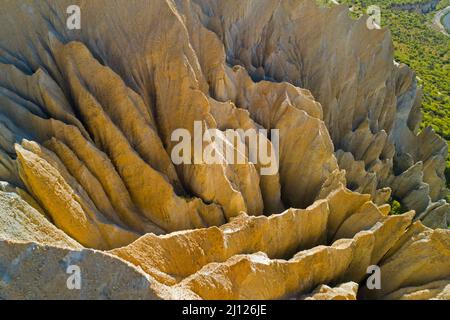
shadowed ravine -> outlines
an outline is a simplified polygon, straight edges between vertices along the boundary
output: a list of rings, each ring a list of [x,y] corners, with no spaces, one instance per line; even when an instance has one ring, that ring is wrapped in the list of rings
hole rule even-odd
[[[421,118],[421,91],[412,70],[393,61],[393,46],[388,29],[367,30],[365,19],[351,20],[346,7],[319,8],[310,0],[172,0],[18,1],[6,0],[0,13],[0,266],[0,298],[235,299],[357,299],[450,299],[450,206],[446,201],[444,168],[448,145],[429,128],[419,132]],[[201,121],[204,129],[279,129],[279,171],[273,175],[260,175],[261,163],[188,164],[174,165],[171,156],[176,143],[170,137],[176,129],[186,129],[193,134],[195,121]],[[65,290],[67,265],[78,264],[87,274],[81,290]],[[369,290],[364,283],[370,265],[380,266],[383,286],[380,290]],[[81,7],[81,30],[68,30],[66,8],[74,3]],[[390,215],[390,199],[398,199],[407,212],[400,215]]]

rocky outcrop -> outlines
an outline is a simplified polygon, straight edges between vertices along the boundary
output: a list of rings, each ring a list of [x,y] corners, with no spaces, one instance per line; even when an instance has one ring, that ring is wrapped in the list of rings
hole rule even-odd
[[[365,226],[353,226],[350,222],[362,212],[369,216],[370,202],[366,202],[357,210],[343,197],[343,193],[337,193],[326,200],[322,200],[306,210],[289,211],[269,218],[243,216],[218,228],[177,232],[168,237],[148,235],[128,246],[108,252],[60,246],[55,242],[48,241],[46,245],[6,240],[2,240],[0,247],[2,254],[2,278],[0,285],[2,296],[6,298],[37,297],[95,298],[234,299],[250,298],[254,299],[281,298],[316,299],[355,299],[359,282],[363,287],[358,296],[373,298],[444,298],[448,296],[449,261],[448,254],[450,234],[447,230],[432,230],[417,222],[411,225],[413,212],[398,216],[386,216],[387,212],[381,206],[378,216]],[[326,231],[343,211],[333,209],[331,203],[338,201],[344,208],[346,218],[339,229],[348,230],[347,239],[334,240],[339,236],[328,237]],[[364,287],[367,266],[376,264],[381,267],[381,290],[371,291]],[[67,288],[66,281],[68,276],[66,270],[69,265],[79,266],[82,271],[83,291],[72,291]],[[287,225],[296,225],[297,232],[286,233]],[[345,283],[335,288],[330,288],[326,283]],[[29,280],[33,282],[33,286],[28,287]],[[44,264],[44,269],[35,269]],[[326,225],[317,221],[327,221]],[[307,231],[311,227],[317,231]],[[403,272],[398,272],[401,264]]]
[[[448,273],[450,262],[450,247],[449,238],[450,230],[445,230],[439,229],[433,230],[426,228],[419,223],[415,223],[409,228],[407,233],[400,239],[393,250],[385,256],[380,264],[382,288],[376,291],[372,290],[363,289],[362,294],[367,297],[374,298],[379,298],[391,295],[404,298],[413,297],[412,292],[436,288],[437,282],[439,282],[438,288],[442,288],[427,295],[443,296],[448,295]],[[401,269],[401,273],[392,271]],[[423,280],[430,285],[423,285]],[[442,286],[445,281],[446,285]]]
[[[309,89],[322,106],[323,112],[315,113],[311,107],[299,106],[307,112],[324,120],[337,152],[342,151],[352,153],[354,160],[363,162],[376,190],[371,193],[375,198],[378,193],[385,193],[384,188],[390,187],[394,195],[398,192],[391,181],[418,162],[427,163],[427,170],[423,170],[423,176],[416,176],[429,186],[406,185],[411,197],[420,197],[421,204],[405,201],[405,207],[416,211],[418,215],[428,208],[436,207],[435,201],[444,197],[446,191],[444,174],[447,146],[444,140],[440,138],[429,128],[418,136],[418,126],[421,120],[420,107],[421,90],[417,87],[414,75],[406,66],[393,62],[390,36],[386,30],[367,30],[364,20],[353,21],[348,17],[346,9],[341,6],[334,7],[329,10],[322,10],[310,1],[285,1],[235,2],[197,1],[203,12],[202,22],[221,39],[225,46],[224,58],[230,65],[242,65],[255,80],[285,81]],[[216,78],[212,85],[215,89],[214,96],[220,100],[230,99],[238,105],[246,105],[235,98],[234,87],[243,87],[236,84],[227,89],[227,83],[234,82],[236,72],[225,71],[224,75]],[[355,162],[347,158],[349,162],[339,164],[344,167],[353,167]],[[237,31],[241,28],[254,30],[244,34]],[[349,181],[349,186],[358,185],[357,181]],[[321,22],[335,20],[336,25]],[[353,49],[364,47],[364,53]],[[393,165],[402,161],[402,167]],[[254,22],[255,15],[259,17],[258,22]],[[370,57],[368,52],[378,52]],[[321,17],[310,21],[312,16]],[[199,31],[192,29],[191,35]],[[240,13],[232,16],[231,11]],[[421,143],[423,137],[427,145]],[[203,66],[207,71],[211,67]],[[317,38],[321,39],[320,46]],[[442,208],[448,213],[449,209]]]
[[[354,194],[347,190],[341,189],[304,210],[289,210],[281,214],[268,217],[240,217],[218,228],[180,232],[172,235],[159,237],[147,235],[126,247],[113,250],[111,253],[129,261],[149,274],[162,283],[194,292],[204,299],[277,299],[308,292],[318,285],[340,279],[361,281],[368,265],[377,263],[400,237],[412,220],[413,212],[400,216],[388,216],[384,207],[378,208],[363,195]],[[365,221],[358,224],[353,223],[361,220]],[[284,232],[288,227],[291,232]],[[348,201],[352,196],[354,201]]]
[[[32,207],[17,194],[14,192],[6,192],[0,191],[0,210],[2,219],[0,233],[0,239],[4,240],[40,243],[46,245],[62,246],[75,249],[82,248],[82,246],[57,227],[40,212]]]
[[[356,300],[356,297],[358,289],[358,284],[354,282],[347,282],[349,283],[344,283],[336,287],[332,288],[326,285],[322,285],[317,288],[309,295],[302,298],[305,300]]]
[[[124,261],[105,253],[88,249],[70,249],[62,247],[48,246],[42,244],[18,242],[7,240],[0,240],[0,251],[2,258],[0,262],[0,270],[2,270],[0,281],[0,298],[5,299],[98,299],[165,299],[195,298],[195,296],[187,296],[182,293],[178,296],[170,296],[164,288],[152,283],[146,274],[130,266]],[[81,272],[80,290],[71,289],[68,283],[70,274],[66,272],[71,265],[76,265]],[[8,264],[11,260],[15,263]]]
[[[75,1],[26,1],[21,4],[7,0],[0,16],[0,178],[3,182],[0,194],[0,298],[18,298],[269,299],[444,298],[448,296],[450,234],[447,229],[450,206],[444,199],[446,194],[444,171],[448,145],[430,129],[419,132],[421,91],[410,68],[394,63],[392,42],[388,30],[368,30],[364,20],[351,21],[345,7],[319,8],[311,0],[159,0],[146,3],[102,0],[82,2],[82,29],[69,31],[66,26],[66,8]],[[193,136],[216,128],[218,141],[245,160],[236,165],[215,145],[202,147],[186,157],[190,163],[174,163],[172,156],[177,146],[172,133],[180,129]],[[268,163],[251,157],[254,146],[244,135],[231,138],[225,134],[230,130],[278,130],[279,140],[269,134],[257,137],[279,161],[273,174],[262,174]],[[66,289],[67,267],[74,264],[84,270],[82,291],[76,292]],[[368,266],[379,265],[382,273],[382,289],[373,292],[364,285]],[[409,211],[401,215],[390,215],[389,199],[395,198]],[[221,161],[212,165],[197,157],[207,150]]]

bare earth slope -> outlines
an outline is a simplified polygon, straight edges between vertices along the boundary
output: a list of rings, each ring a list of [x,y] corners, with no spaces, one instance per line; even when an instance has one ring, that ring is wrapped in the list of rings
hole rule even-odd
[[[450,206],[444,199],[446,194],[444,171],[448,145],[430,129],[419,132],[421,91],[411,70],[394,62],[389,30],[367,30],[365,19],[351,20],[345,7],[319,8],[311,0],[168,0],[22,1],[6,0],[0,14],[0,181],[0,298],[62,298],[265,299],[448,298],[450,285]],[[261,162],[174,165],[170,156],[176,144],[170,139],[174,130],[182,128],[194,134],[194,121],[200,121],[204,129],[279,129],[279,171],[273,175],[260,175]],[[67,265],[78,264],[87,278],[80,293],[66,289]],[[365,287],[366,270],[369,265],[381,266],[383,288],[374,292]],[[66,29],[67,7],[74,3],[81,7],[81,30]],[[408,211],[402,215],[390,216],[389,198],[398,199]]]

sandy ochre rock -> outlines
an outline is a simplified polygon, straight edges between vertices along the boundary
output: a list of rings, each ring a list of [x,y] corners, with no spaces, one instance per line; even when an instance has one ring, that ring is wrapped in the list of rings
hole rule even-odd
[[[318,300],[394,299],[450,299],[450,204],[446,203],[445,168],[448,144],[429,128],[420,131],[422,94],[413,70],[394,61],[392,40],[388,29],[368,30],[364,18],[352,21],[345,6],[320,7],[312,0],[94,0],[23,1],[3,0],[0,23],[0,299],[295,299]],[[172,159],[178,147],[172,133],[182,129],[192,136],[215,129],[218,141],[245,160],[235,164],[216,146],[202,145],[181,164]],[[252,158],[253,144],[244,136],[228,137],[229,130],[266,130],[257,139],[277,161],[276,170],[267,176],[268,162]],[[81,29],[67,29],[68,6],[80,6]],[[81,290],[72,290],[66,285],[72,265],[81,272]],[[379,270],[381,287],[374,290],[366,281],[372,266]],[[213,164],[195,159],[207,150],[221,161]],[[398,200],[406,212],[392,216],[389,200]],[[193,148],[198,141],[187,143]]]

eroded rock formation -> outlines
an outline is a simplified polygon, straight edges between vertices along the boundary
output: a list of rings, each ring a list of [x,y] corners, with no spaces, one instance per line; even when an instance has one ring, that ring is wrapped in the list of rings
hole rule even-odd
[[[450,206],[444,199],[446,194],[444,171],[448,145],[429,128],[419,133],[421,91],[410,68],[395,63],[389,30],[368,30],[364,19],[353,21],[343,6],[324,9],[309,0],[275,0],[30,1],[6,1],[0,15],[0,181],[0,298],[282,299],[449,299],[450,282]],[[270,151],[279,148],[279,170],[273,175],[261,175],[265,163],[250,161],[248,155],[251,145],[245,138],[245,164],[234,164],[223,157],[221,164],[176,164],[170,159],[176,143],[170,138],[175,129],[184,129],[193,134],[199,121],[202,129],[279,129],[279,146],[266,137]],[[82,290],[76,292],[66,289],[67,265],[77,264],[84,274]],[[82,26],[78,31],[66,28],[66,8],[75,3],[81,8]],[[366,287],[367,267],[380,266],[382,289],[373,291]],[[410,212],[391,216],[388,202],[393,196]],[[222,136],[223,142],[239,153],[236,142]]]

